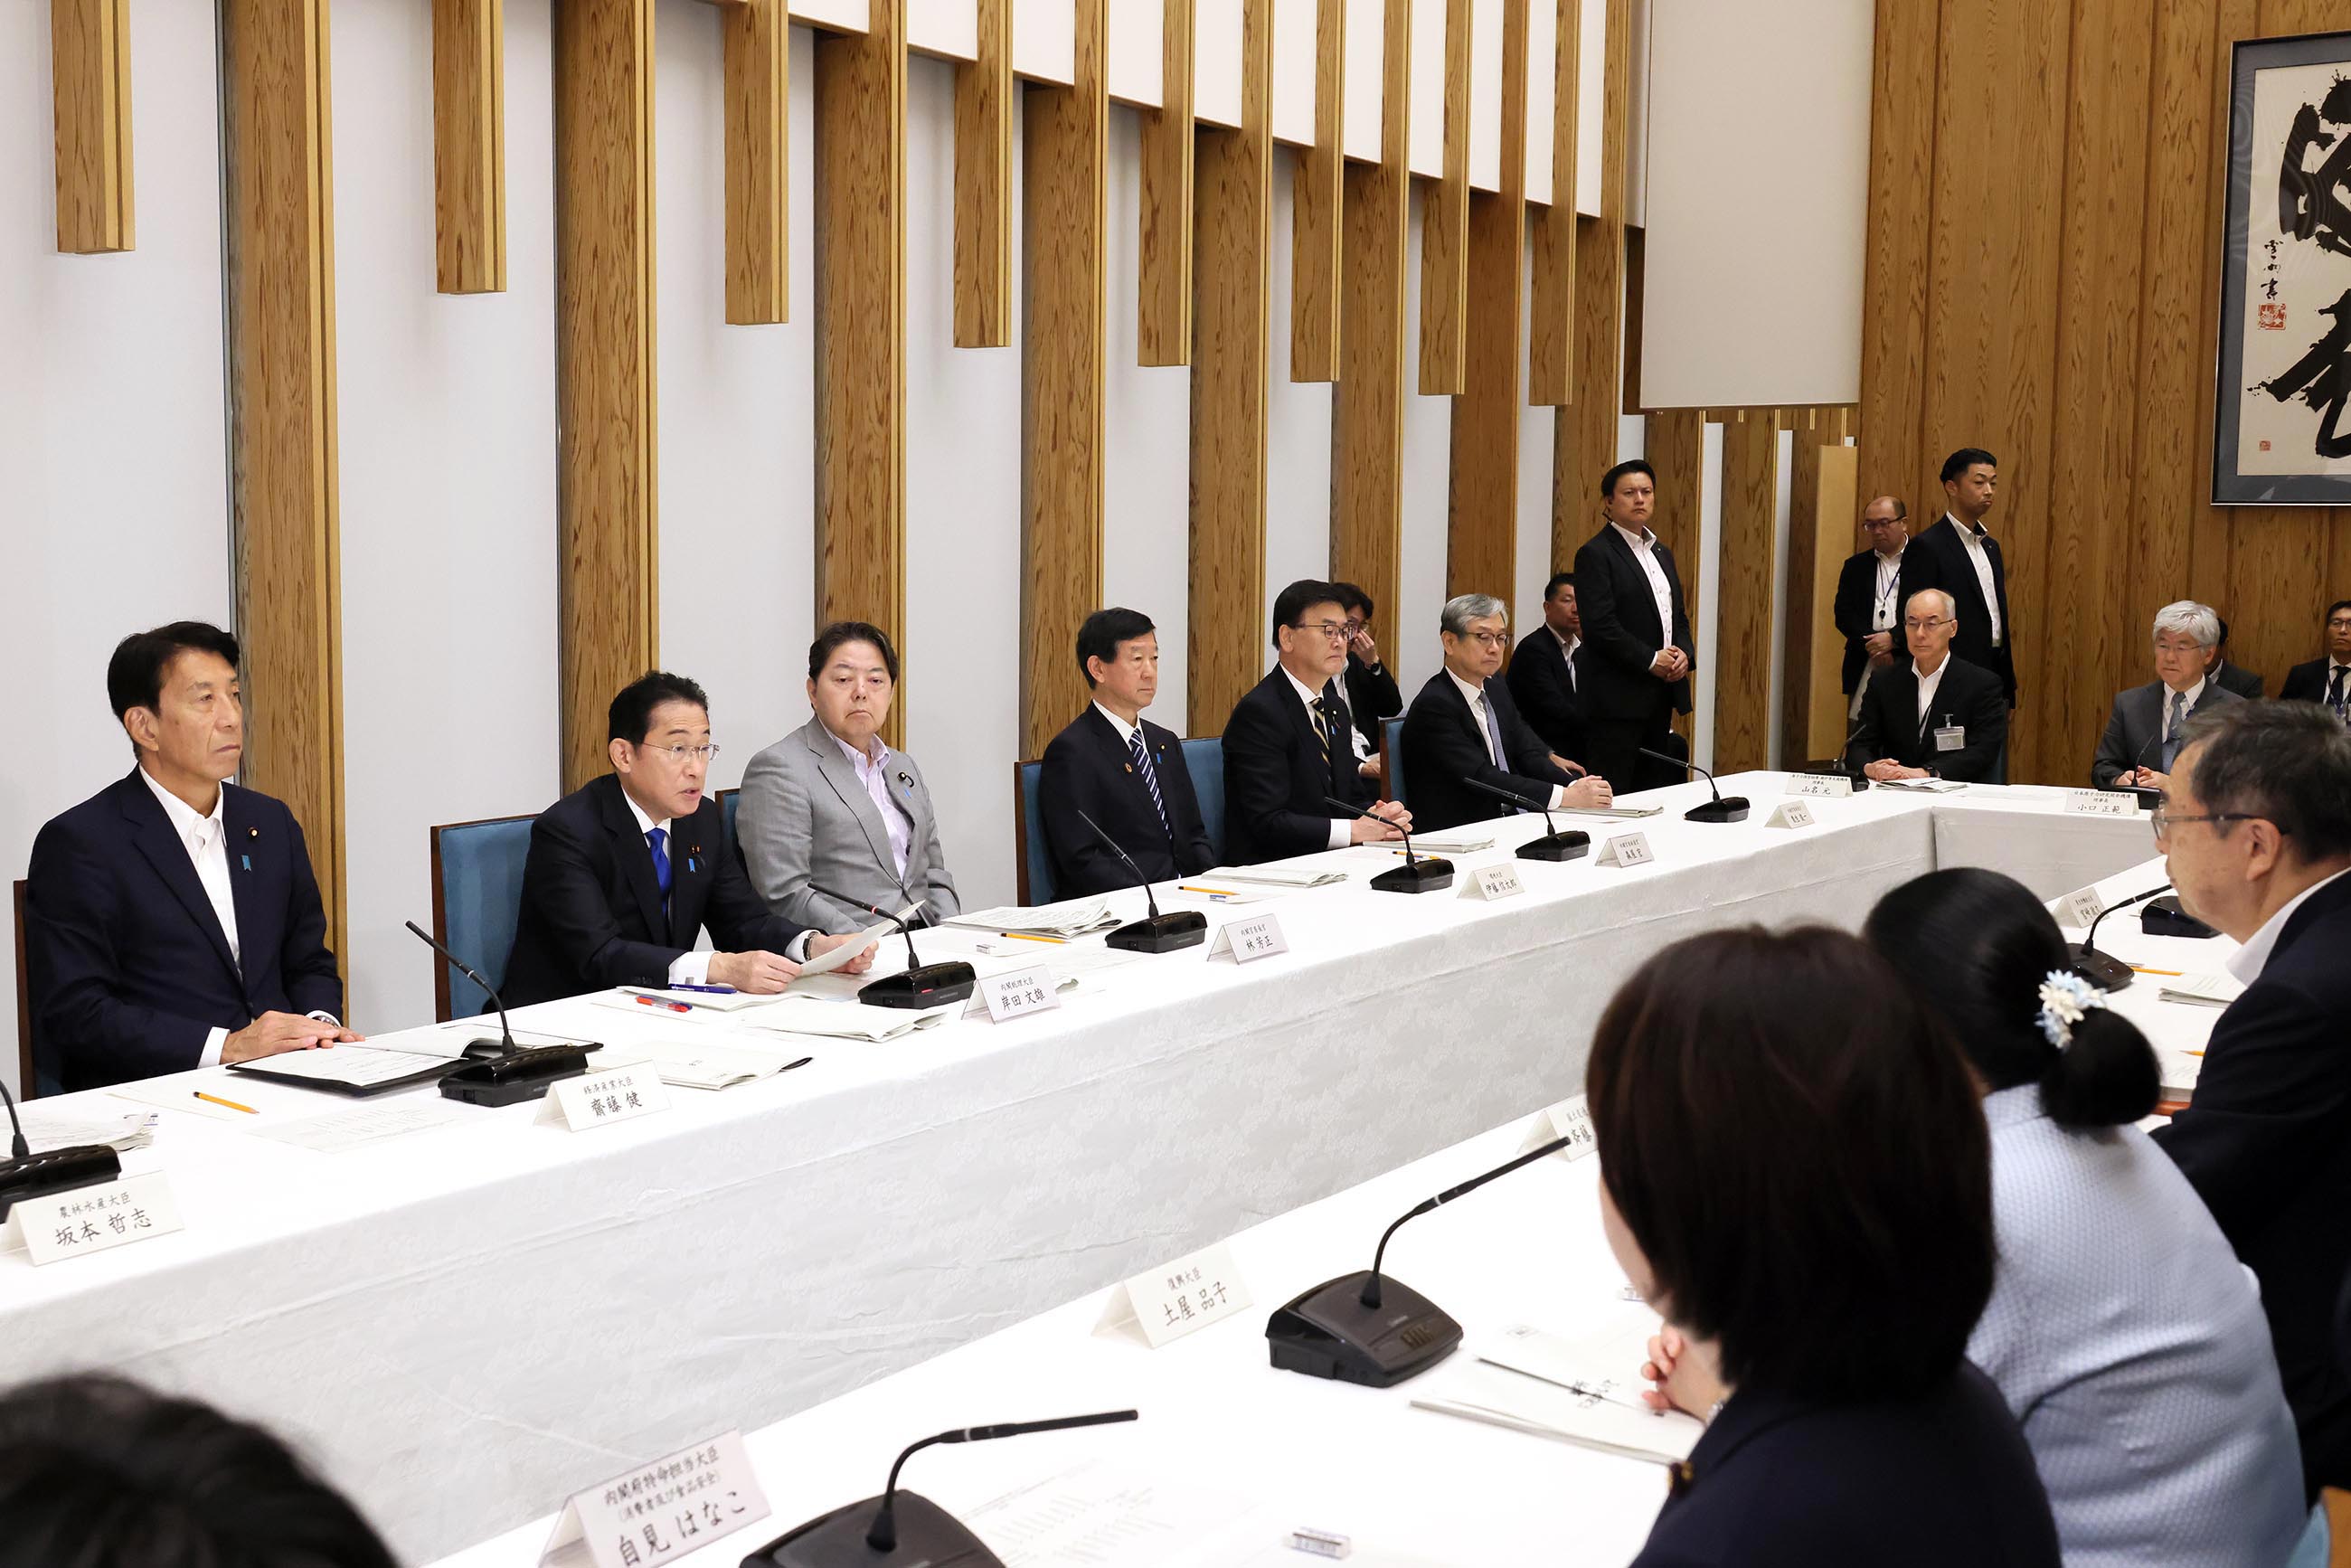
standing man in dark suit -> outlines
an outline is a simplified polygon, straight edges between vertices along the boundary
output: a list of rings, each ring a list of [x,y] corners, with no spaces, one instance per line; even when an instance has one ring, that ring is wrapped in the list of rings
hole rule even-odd
[[[1346,662],[1348,634],[1338,588],[1325,580],[1301,580],[1285,587],[1274,601],[1272,638],[1278,655],[1276,666],[1238,703],[1222,735],[1229,859],[1238,865],[1280,859],[1359,843],[1393,841],[1414,824],[1410,814],[1396,802],[1376,800],[1377,789],[1350,744],[1352,719],[1336,686]],[[1326,796],[1374,812],[1371,818],[1351,818],[1332,811]]]
[[[1933,588],[1949,594],[1957,607],[1958,629],[1952,650],[1961,661],[1993,673],[2001,681],[2007,706],[2015,707],[2016,687],[2005,568],[2001,548],[1982,523],[1997,497],[1997,458],[1983,448],[1962,447],[1947,457],[1939,473],[1947,497],[1947,514],[1916,536],[1903,552],[1899,591],[1905,606],[1919,592]]]
[[[130,774],[45,825],[34,842],[28,873],[26,944],[37,1077],[42,1093],[92,1088],[361,1038],[339,1023],[344,996],[333,954],[325,946],[326,918],[300,828],[283,802],[228,782],[242,760],[243,716],[238,643],[231,634],[205,622],[182,622],[125,638],[114,650],[106,677],[111,707],[131,742],[136,765]]]
[[[2322,703],[2347,724],[2351,724],[2351,600],[2342,600],[2329,606],[2325,625],[2325,653],[2322,657],[2293,667],[2282,686],[2280,698]]]
[[[1647,526],[1656,500],[1655,471],[1646,462],[1635,459],[1611,467],[1599,482],[1604,527],[1577,551],[1573,566],[1586,643],[1579,673],[1585,700],[1587,763],[1621,792],[1678,782],[1680,769],[1638,757],[1640,748],[1671,753],[1672,714],[1689,711],[1695,647],[1674,559]]]
[[[1381,659],[1371,626],[1376,605],[1359,585],[1339,580],[1332,585],[1339,593],[1348,629],[1347,659],[1344,693],[1358,734],[1373,751],[1379,750],[1382,722],[1403,712],[1405,705],[1396,680]]]
[[[1584,708],[1578,662],[1583,638],[1574,573],[1556,572],[1547,584],[1543,604],[1544,622],[1520,640],[1505,675],[1510,690],[1528,725],[1553,753],[1588,769]]]
[[[2190,717],[2243,698],[2216,684],[2207,673],[2209,653],[2220,635],[2220,619],[2209,606],[2183,600],[2158,610],[2153,624],[2154,663],[2158,680],[2117,694],[2092,764],[2094,788],[2163,789]]]
[[[860,937],[813,933],[771,913],[748,878],[719,804],[705,789],[713,744],[706,696],[696,683],[665,672],[650,672],[617,694],[608,711],[608,754],[614,768],[549,807],[533,824],[517,931],[504,979],[503,998],[512,1007],[616,987],[720,986],[756,995],[781,992],[807,959]],[[705,926],[721,952],[693,951]],[[869,950],[844,966],[850,974],[871,967]]]
[[[2227,656],[2230,636],[2229,622],[2223,618],[2218,618],[2219,641],[2210,652],[2210,665],[2207,672],[2208,679],[2242,698],[2258,700],[2263,696],[2264,678],[2258,674],[2231,664]]]
[[[2009,711],[1995,676],[1953,654],[1954,622],[1949,594],[1930,589],[1911,598],[1903,622],[1911,661],[1874,674],[1865,689],[1849,759],[1860,761],[1868,779],[1888,780],[1938,777],[1964,782],[1985,782],[2004,746]]]
[[[1153,883],[1198,873],[1216,862],[1177,736],[1141,716],[1156,695],[1159,655],[1154,622],[1132,609],[1112,608],[1092,612],[1077,633],[1077,655],[1094,698],[1045,748],[1039,783],[1040,808],[1057,888],[1062,896],[1084,896],[1133,886],[1136,878],[1079,817],[1081,812],[1109,834]]]
[[[2285,1392],[2299,1430],[2306,1488],[2351,1486],[2351,1377],[2335,1355],[2334,1314],[2351,1250],[2351,1051],[2345,1043],[2351,1002],[2351,732],[2309,706],[2281,701],[2235,703],[2191,721],[2154,825],[2185,910],[2242,944],[2224,963],[2246,988],[2214,1024],[2191,1104],[2153,1134],[2189,1177],[2241,1259],[2258,1276]]]
[[[1405,718],[1403,754],[1408,796],[1419,804],[1416,823],[1432,831],[1510,813],[1512,807],[1463,783],[1465,776],[1519,796],[1533,806],[1601,808],[1611,804],[1614,793],[1604,779],[1585,777],[1582,767],[1549,751],[1541,738],[1521,719],[1507,683],[1497,676],[1509,639],[1506,605],[1491,594],[1465,594],[1447,601],[1440,614],[1444,668],[1417,693]]]
[[[1850,557],[1842,567],[1833,607],[1833,622],[1846,640],[1841,673],[1842,689],[1849,698],[1848,718],[1858,717],[1865,673],[1888,668],[1896,663],[1900,615],[1899,586],[1902,559],[1908,538],[1906,504],[1897,497],[1883,496],[1870,500],[1862,514],[1862,529],[1871,547]]]

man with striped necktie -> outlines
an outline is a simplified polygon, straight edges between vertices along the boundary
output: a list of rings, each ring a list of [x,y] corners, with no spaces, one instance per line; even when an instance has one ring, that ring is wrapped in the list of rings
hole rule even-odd
[[[1076,640],[1076,656],[1092,691],[1093,701],[1050,742],[1044,752],[1039,785],[1040,808],[1059,897],[1088,896],[1134,885],[1134,876],[1085,824],[1080,813],[1102,826],[1153,883],[1199,873],[1217,862],[1177,736],[1141,716],[1157,695],[1159,653],[1154,622],[1140,612],[1116,607],[1095,611],[1083,622]]]

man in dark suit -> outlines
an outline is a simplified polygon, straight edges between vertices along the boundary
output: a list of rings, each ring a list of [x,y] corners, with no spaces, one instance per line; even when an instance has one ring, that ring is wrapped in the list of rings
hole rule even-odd
[[[1928,589],[1908,601],[1904,623],[1910,662],[1872,674],[1847,760],[1862,762],[1866,776],[1878,781],[1938,777],[1965,782],[1984,782],[2004,747],[2009,711],[1996,676],[1957,657],[1952,649],[1955,628],[1949,594]]]
[[[1576,551],[1574,570],[1585,641],[1579,674],[1586,712],[1586,763],[1619,790],[1646,789],[1680,781],[1681,769],[1639,757],[1639,749],[1672,753],[1671,716],[1690,710],[1690,676],[1695,665],[1695,647],[1673,556],[1646,526],[1656,497],[1652,465],[1636,459],[1612,466],[1599,482],[1604,527]]]
[[[1951,595],[1959,622],[1952,651],[1961,661],[1993,673],[2001,683],[2007,706],[2015,706],[2016,684],[2004,561],[1998,541],[1991,537],[1982,521],[1997,497],[1997,459],[1988,451],[1966,446],[1949,455],[1939,472],[1948,500],[1947,514],[1916,536],[1903,551],[1899,592],[1906,607],[1914,595],[1931,587]]]
[[[1884,495],[1870,501],[1862,514],[1862,528],[1870,547],[1848,558],[1842,567],[1833,606],[1833,622],[1846,640],[1841,672],[1842,691],[1854,701],[1852,712],[1858,714],[1857,694],[1865,670],[1888,668],[1895,663],[1900,610],[1898,598],[1901,561],[1908,538],[1906,504],[1898,497]]]
[[[1338,580],[1332,585],[1340,594],[1348,631],[1344,694],[1358,734],[1373,751],[1379,749],[1382,722],[1403,712],[1405,704],[1396,681],[1380,657],[1372,626],[1376,605],[1360,585]]]
[[[1497,676],[1508,641],[1507,608],[1499,598],[1469,593],[1447,601],[1440,614],[1444,668],[1417,693],[1405,718],[1403,753],[1407,795],[1417,803],[1416,824],[1426,830],[1440,830],[1510,813],[1515,808],[1462,782],[1465,777],[1510,792],[1533,805],[1599,808],[1610,805],[1614,793],[1604,779],[1585,777],[1583,768],[1548,749],[1541,737],[1522,721],[1507,683]]]
[[[2264,680],[2259,674],[2233,664],[2227,657],[2231,629],[2225,618],[2217,618],[2220,639],[2210,652],[2207,679],[2245,699],[2257,700],[2263,696]]]
[[[1574,573],[1556,572],[1547,584],[1543,604],[1544,622],[1520,640],[1505,675],[1510,694],[1529,726],[1552,753],[1587,768],[1584,708],[1578,662],[1583,638]]]
[[[2220,620],[2210,607],[2184,600],[2166,606],[2157,613],[2153,626],[2154,660],[2158,680],[2117,694],[2092,764],[2094,788],[2163,789],[2190,717],[2243,698],[2214,683],[2207,672],[2208,655],[2220,635]]]
[[[694,681],[653,671],[624,688],[609,706],[608,752],[613,769],[549,807],[533,824],[517,926],[501,989],[510,1008],[620,986],[721,986],[758,995],[780,992],[806,960],[860,936],[816,933],[773,915],[752,883],[725,824],[722,806],[705,789],[712,744],[706,695]],[[720,952],[692,951],[705,926]],[[844,966],[851,974],[871,967],[870,949]]]
[[[1177,736],[1141,716],[1156,695],[1159,653],[1154,623],[1131,609],[1110,608],[1090,614],[1077,633],[1077,656],[1093,694],[1093,703],[1048,744],[1039,780],[1040,808],[1057,887],[1062,896],[1090,895],[1134,885],[1135,876],[1081,820],[1081,811],[1111,836],[1152,883],[1198,873],[1216,862]]]
[[[2325,626],[2325,650],[2324,656],[2293,667],[2282,686],[2280,699],[2310,701],[2325,705],[2347,724],[2351,724],[2351,599],[2330,604]]]
[[[1227,857],[1237,865],[1281,859],[1357,843],[1392,841],[1413,825],[1412,816],[1395,802],[1378,800],[1369,764],[1352,747],[1353,722],[1335,684],[1344,668],[1348,636],[1338,589],[1327,581],[1302,579],[1285,587],[1274,601],[1272,639],[1279,658],[1274,668],[1236,705],[1222,736],[1228,820]],[[1371,811],[1371,818],[1348,817],[1331,810],[1326,796]]]
[[[2186,911],[2242,944],[2224,963],[2246,988],[2214,1024],[2191,1104],[2153,1134],[2185,1173],[2259,1282],[2287,1399],[2296,1417],[2307,1488],[2351,1486],[2351,1378],[2334,1354],[2333,1314],[2351,1254],[2351,1051],[2345,1046],[2351,1005],[2351,732],[2309,705],[2283,702],[2238,702],[2191,721],[2154,823],[2168,874]]]
[[[299,826],[283,802],[227,782],[242,759],[242,704],[236,639],[209,623],[183,622],[123,639],[107,671],[110,700],[132,744],[136,766],[129,775],[45,825],[35,841],[28,871],[26,942],[39,1091],[74,1091],[361,1038],[338,1022],[344,998],[333,954],[325,946],[326,918]]]

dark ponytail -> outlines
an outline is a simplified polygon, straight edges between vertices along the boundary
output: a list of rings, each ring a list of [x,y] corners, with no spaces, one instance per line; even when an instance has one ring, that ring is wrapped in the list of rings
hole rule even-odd
[[[1993,1091],[2036,1083],[2043,1109],[2062,1127],[2088,1130],[2135,1123],[2153,1111],[2160,1096],[2160,1074],[2153,1050],[2134,1022],[2107,1008],[2090,1008],[2070,1028],[2070,1041],[2062,1051],[2050,1041],[2041,1024],[2040,988],[2050,973],[2068,968],[2067,950],[2056,923],[2038,899],[2012,878],[1978,867],[1928,873],[1887,893],[1865,922],[1864,937],[1907,979],[1946,1027],[1980,1078]]]

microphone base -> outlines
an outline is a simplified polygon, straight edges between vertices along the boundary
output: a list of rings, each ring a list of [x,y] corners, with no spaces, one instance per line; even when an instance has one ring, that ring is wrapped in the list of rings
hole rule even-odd
[[[1149,954],[1162,954],[1200,945],[1206,940],[1207,923],[1205,914],[1196,911],[1177,911],[1144,918],[1116,928],[1105,935],[1105,945],[1111,948]]]
[[[468,1059],[437,1080],[441,1095],[465,1103],[493,1108],[543,1098],[555,1082],[587,1073],[589,1051],[601,1048],[593,1041],[507,1051],[501,1041],[495,1056]]]
[[[1847,778],[1854,792],[1859,792],[1870,789],[1871,781],[1861,768],[1832,758],[1804,762],[1793,771],[1805,775]]]
[[[1685,820],[1697,822],[1718,823],[1730,823],[1747,820],[1750,813],[1750,801],[1744,797],[1725,797],[1700,804],[1685,812]]]
[[[866,1005],[905,1009],[928,1009],[963,1001],[970,997],[977,986],[976,970],[967,961],[952,961],[921,966],[870,982],[860,989],[857,999]]]
[[[1382,1306],[1365,1309],[1359,1297],[1371,1272],[1364,1270],[1345,1275],[1311,1289],[1272,1313],[1266,1331],[1273,1367],[1374,1387],[1390,1387],[1437,1364],[1458,1348],[1464,1335],[1460,1325],[1435,1304],[1389,1276],[1381,1276]]]
[[[901,1568],[918,1563],[926,1568],[1004,1568],[1001,1559],[953,1515],[920,1494],[900,1489],[894,1499],[895,1547],[886,1552],[871,1547],[865,1539],[883,1500],[876,1495],[806,1522],[743,1558],[744,1568]]]
[[[1530,841],[1514,851],[1516,858],[1536,861],[1562,862],[1584,856],[1590,852],[1590,834],[1581,831],[1570,830],[1547,834]]]
[[[1374,890],[1406,894],[1422,894],[1440,891],[1453,885],[1455,872],[1452,862],[1447,860],[1423,855],[1404,864],[1375,875],[1369,880]]]
[[[2069,966],[2074,972],[2091,984],[2109,991],[2127,988],[2135,980],[2135,971],[2126,963],[2111,956],[2078,944],[2068,943],[2067,947]]]
[[[2190,939],[2202,939],[2217,936],[2217,931],[2184,911],[2177,895],[2166,895],[2151,902],[2144,906],[2140,919],[2141,928],[2145,934]]]
[[[115,1180],[121,1175],[118,1151],[105,1145],[86,1145],[34,1153],[20,1158],[0,1161],[0,1219],[5,1219],[15,1202]]]

